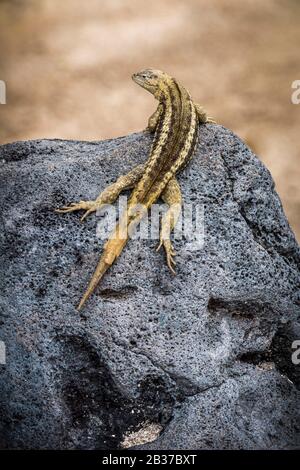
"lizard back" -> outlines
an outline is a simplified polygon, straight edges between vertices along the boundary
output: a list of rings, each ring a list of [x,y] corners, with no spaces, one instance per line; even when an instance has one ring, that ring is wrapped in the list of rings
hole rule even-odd
[[[144,174],[137,185],[132,194],[129,203],[130,206],[137,204],[143,204],[149,207],[158,198],[169,181],[181,168],[187,164],[191,157],[197,142],[198,128],[197,116],[194,104],[187,90],[176,82],[176,80],[170,78],[168,82],[161,84],[161,96],[160,103],[162,110],[156,129],[148,160],[147,161]]]

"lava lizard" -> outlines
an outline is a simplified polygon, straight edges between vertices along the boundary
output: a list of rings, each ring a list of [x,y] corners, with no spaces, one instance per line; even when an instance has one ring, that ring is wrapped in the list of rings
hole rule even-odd
[[[121,176],[101,193],[95,201],[82,201],[55,210],[61,213],[66,213],[82,209],[86,211],[81,220],[104,205],[114,203],[122,191],[133,188],[126,210],[104,246],[104,251],[91,280],[77,308],[79,311],[94,290],[107,269],[111,266],[121,253],[129,238],[130,231],[134,229],[146,212],[159,197],[170,206],[162,219],[158,250],[163,246],[165,250],[168,266],[174,274],[175,254],[169,235],[175,226],[181,211],[181,204],[182,198],[179,184],[176,178],[176,173],[185,167],[191,158],[197,143],[199,124],[209,122],[214,123],[201,106],[193,102],[188,91],[173,78],[162,71],[151,69],[147,69],[133,75],[132,80],[151,93],[159,103],[156,110],[149,119],[147,128],[154,136],[149,156],[146,162],[137,166],[126,175]]]

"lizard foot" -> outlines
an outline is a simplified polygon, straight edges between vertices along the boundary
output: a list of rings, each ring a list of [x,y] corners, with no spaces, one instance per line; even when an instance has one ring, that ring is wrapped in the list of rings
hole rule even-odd
[[[73,212],[79,210],[84,210],[86,211],[82,217],[81,220],[82,221],[91,213],[95,211],[99,208],[99,204],[96,203],[96,201],[81,201],[78,203],[73,203],[69,206],[65,206],[61,208],[57,209],[55,209],[55,212],[66,214],[65,213]]]
[[[158,252],[163,245],[166,253],[167,260],[167,264],[170,270],[173,274],[176,274],[174,267],[176,264],[176,263],[173,257],[177,254],[176,253],[174,249],[170,240],[171,239],[160,239],[160,241],[159,245],[156,250]]]
[[[217,123],[211,116],[207,116],[206,123],[217,124]]]

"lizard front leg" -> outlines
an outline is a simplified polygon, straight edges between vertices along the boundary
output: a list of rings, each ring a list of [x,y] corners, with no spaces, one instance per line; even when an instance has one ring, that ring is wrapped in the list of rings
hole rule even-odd
[[[160,103],[157,108],[153,114],[150,117],[148,121],[147,131],[148,129],[151,133],[155,132],[159,119],[161,115],[162,110],[162,106]]]
[[[133,187],[139,180],[143,174],[145,166],[146,165],[142,164],[136,167],[131,171],[127,174],[119,177],[116,182],[110,185],[98,196],[96,200],[92,201],[80,201],[77,203],[73,203],[69,206],[65,206],[59,209],[54,210],[59,213],[67,213],[79,210],[86,210],[85,214],[81,218],[82,221],[91,213],[96,211],[106,204],[113,204],[121,192],[125,190]]]
[[[200,105],[196,103],[194,103],[195,108],[198,116],[199,122],[203,124],[204,123],[211,123],[216,124],[216,122],[211,116],[207,116],[207,114],[204,108]]]
[[[164,202],[165,202],[170,206],[168,210],[164,215],[162,219],[161,229],[160,236],[160,242],[157,251],[163,246],[165,250],[167,259],[167,264],[172,273],[176,274],[173,266],[177,263],[174,261],[175,251],[170,240],[170,235],[172,231],[176,224],[181,212],[182,199],[180,187],[178,182],[175,177],[170,180],[163,192],[161,196]]]

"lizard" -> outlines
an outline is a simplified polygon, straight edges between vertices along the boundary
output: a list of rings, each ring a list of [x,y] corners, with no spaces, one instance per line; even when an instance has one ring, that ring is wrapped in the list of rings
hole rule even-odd
[[[160,197],[169,207],[167,211],[162,217],[159,243],[157,251],[164,246],[168,268],[175,274],[175,251],[171,242],[170,236],[181,213],[182,197],[176,174],[186,166],[192,157],[198,141],[198,129],[200,124],[207,123],[216,123],[213,119],[208,117],[203,107],[193,101],[190,94],[177,80],[166,73],[155,69],[146,69],[132,75],[133,81],[152,94],[158,102],[157,108],[148,121],[147,130],[154,134],[152,143],[147,161],[133,168],[128,174],[120,176],[114,183],[110,185],[93,201],[80,201],[55,210],[60,213],[67,213],[79,210],[85,210],[82,220],[105,205],[114,203],[123,190],[133,189],[126,208],[115,228],[105,244],[103,253],[87,288],[77,308],[79,311],[93,292],[104,274],[120,255],[129,238],[129,234],[136,226],[148,210]],[[136,210],[137,206],[142,209]]]

